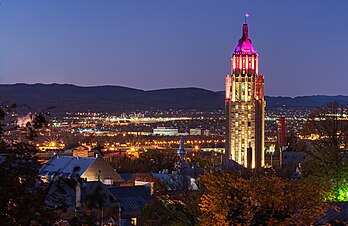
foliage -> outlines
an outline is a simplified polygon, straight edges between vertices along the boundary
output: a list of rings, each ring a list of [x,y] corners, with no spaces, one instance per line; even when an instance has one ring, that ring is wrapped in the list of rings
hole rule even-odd
[[[28,143],[22,143],[9,140],[5,142],[2,138],[0,141],[0,221],[2,225],[29,225],[34,222],[41,224],[53,223],[55,215],[52,208],[45,204],[48,198],[47,195],[47,186],[40,179],[38,171],[39,171],[40,165],[35,156],[36,148]],[[44,120],[42,116],[32,125],[33,129],[27,133],[31,136],[31,132],[34,132],[34,127],[37,128],[41,127]],[[4,121],[6,114],[4,109],[0,109],[0,119]]]
[[[318,220],[319,216],[324,213],[329,204],[322,202],[322,191],[312,184],[304,182],[292,181],[286,179],[282,179],[274,175],[264,175],[252,177],[248,179],[238,176],[228,172],[217,172],[213,174],[208,174],[202,177],[201,181],[205,189],[201,199],[200,209],[202,213],[199,219],[202,225],[299,225],[308,225]]]
[[[189,192],[184,192],[183,196],[178,199],[171,199],[168,196],[167,199],[161,199],[157,198],[144,207],[143,212],[142,210],[141,218],[144,219],[144,225],[168,225],[175,226],[173,225],[182,226],[195,226],[198,222],[198,218],[200,214],[198,203],[200,200],[200,193],[196,191]]]
[[[0,165],[0,222],[5,225],[27,225],[32,221],[40,222],[42,223],[52,220],[53,214],[48,214],[51,210],[48,206],[44,205],[46,198],[46,186],[41,181],[38,175],[39,164],[33,155],[35,152],[35,148],[26,144],[13,144],[9,146],[2,143],[0,152],[1,152],[2,163]]]
[[[343,116],[347,110],[337,103],[331,103],[317,109],[309,116],[302,132],[302,135],[306,136],[312,134],[318,138],[307,143],[306,151],[310,158],[304,166],[303,165],[304,172],[310,179],[332,187],[331,194],[333,201],[347,201],[348,199],[347,187],[348,169],[348,160],[346,150],[348,146],[348,123]]]
[[[136,178],[147,181],[152,181],[154,184],[154,193],[156,198],[146,206],[143,210],[141,215],[144,220],[146,225],[182,225],[192,226],[198,224],[198,219],[200,212],[198,204],[200,201],[201,193],[200,191],[192,190],[190,188],[190,180],[186,180],[187,178],[183,176],[175,179],[181,178],[183,180],[181,182],[177,181],[176,182],[181,184],[179,190],[167,190],[167,182],[154,178],[144,176],[139,174]]]
[[[160,225],[170,225],[174,220],[169,209],[167,208],[166,207],[162,201],[158,199],[155,199],[155,200],[151,202],[145,206],[140,217],[145,221],[143,222],[145,226]]]

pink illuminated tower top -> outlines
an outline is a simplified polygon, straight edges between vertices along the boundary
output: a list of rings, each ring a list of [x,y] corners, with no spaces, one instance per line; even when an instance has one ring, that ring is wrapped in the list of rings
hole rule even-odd
[[[256,52],[253,47],[252,42],[249,38],[248,29],[248,25],[246,19],[249,15],[250,14],[245,14],[245,22],[243,25],[243,35],[241,39],[239,39],[238,44],[234,51],[236,53],[240,53],[251,54],[256,53]]]

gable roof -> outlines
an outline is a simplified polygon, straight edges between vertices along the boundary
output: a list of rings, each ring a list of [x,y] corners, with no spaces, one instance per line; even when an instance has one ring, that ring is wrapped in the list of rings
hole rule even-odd
[[[79,176],[81,176],[92,164],[95,160],[95,158],[82,158],[70,156],[64,156],[54,155],[48,162],[41,167],[40,172],[41,175],[50,175],[55,174],[67,176],[71,176],[74,172],[75,173]]]
[[[116,172],[114,168],[109,165],[102,157],[99,157],[94,159],[94,161],[90,166],[81,176],[82,178],[86,178],[88,182],[89,181],[93,181],[98,180],[98,177],[103,180],[107,179],[111,179],[115,182],[119,183],[124,181],[120,175]]]
[[[102,157],[96,158],[85,158],[70,156],[64,156],[54,155],[48,162],[41,167],[40,172],[40,176],[51,176],[53,175],[70,177],[73,175],[83,178],[87,179],[87,181],[96,181],[99,179],[105,180],[106,179],[112,179],[115,183],[124,182],[124,181],[120,176]]]

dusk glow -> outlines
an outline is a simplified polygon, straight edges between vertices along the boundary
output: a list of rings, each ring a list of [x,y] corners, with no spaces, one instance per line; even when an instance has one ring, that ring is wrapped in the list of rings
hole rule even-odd
[[[229,73],[231,55],[241,34],[241,26],[248,15],[249,35],[255,48],[263,57],[260,73],[267,75],[265,86],[265,95],[273,95],[294,96],[316,94],[348,94],[346,87],[348,77],[342,72],[340,64],[345,66],[347,45],[335,46],[335,43],[344,43],[348,38],[348,31],[345,27],[348,21],[345,11],[348,5],[345,1],[335,4],[329,1],[231,1],[158,1],[116,1],[106,0],[102,2],[88,0],[64,1],[25,1],[3,0],[0,7],[0,82],[4,84],[21,82],[30,83],[69,83],[86,86],[97,85],[119,85],[149,90],[153,89],[173,87],[199,87],[217,91],[224,90],[224,80],[220,76]],[[254,51],[249,44],[244,50]],[[308,86],[313,81],[317,82],[315,86]],[[329,75],[330,81],[326,79]]]

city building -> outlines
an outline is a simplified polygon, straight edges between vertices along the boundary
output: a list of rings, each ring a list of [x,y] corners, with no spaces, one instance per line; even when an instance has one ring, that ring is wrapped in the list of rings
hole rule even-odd
[[[258,54],[253,47],[252,42],[249,38],[248,25],[245,18],[242,31],[242,37],[239,41],[232,55],[231,64],[231,74],[226,75],[226,90],[225,94],[226,112],[226,144],[225,161],[232,159],[247,168],[252,168],[263,167],[265,163],[264,156],[264,113],[265,109],[264,90],[264,76],[259,74],[258,69]]]
[[[178,129],[163,127],[158,127],[154,129],[153,130],[153,135],[168,136],[177,136],[179,134]]]
[[[202,135],[202,129],[194,128],[195,129],[190,129],[189,134],[190,135]]]

